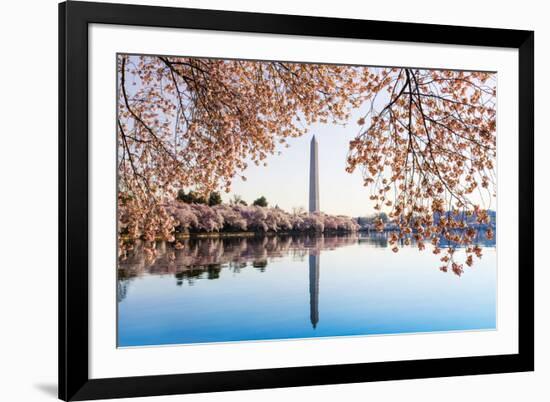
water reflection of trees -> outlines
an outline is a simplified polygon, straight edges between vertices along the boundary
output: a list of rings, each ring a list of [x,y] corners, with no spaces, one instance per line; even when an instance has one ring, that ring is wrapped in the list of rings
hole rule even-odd
[[[214,279],[218,278],[222,268],[226,267],[236,273],[249,265],[261,271],[265,270],[270,260],[289,256],[294,260],[303,260],[307,255],[358,243],[358,235],[326,236],[293,235],[254,237],[201,238],[187,239],[180,242],[183,247],[176,248],[165,243],[158,243],[156,247],[156,256],[152,258],[147,256],[138,244],[125,260],[119,261],[118,272],[119,281],[126,281],[143,274],[166,275],[175,275],[178,286],[187,281],[192,285],[194,280],[200,278]],[[120,288],[119,294],[124,295],[126,291]]]
[[[209,279],[217,279],[222,269],[227,268],[236,274],[249,265],[263,272],[271,260],[289,256],[291,259],[303,261],[308,255],[319,255],[322,250],[330,250],[352,245],[365,245],[378,248],[387,248],[389,233],[385,233],[358,233],[346,235],[323,236],[307,235],[289,235],[254,237],[200,238],[192,238],[181,241],[182,247],[178,248],[162,243],[156,244],[156,256],[151,258],[144,252],[138,243],[125,260],[119,261],[118,272],[118,296],[120,301],[125,297],[127,290],[127,282],[133,278],[144,274],[163,275],[174,275],[179,286],[186,282],[192,285],[196,279],[204,278]],[[477,240],[480,245],[490,247],[496,244],[480,236]]]

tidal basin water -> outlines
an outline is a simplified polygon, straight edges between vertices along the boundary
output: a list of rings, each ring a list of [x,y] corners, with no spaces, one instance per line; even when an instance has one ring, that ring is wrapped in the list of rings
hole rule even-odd
[[[345,236],[284,236],[186,240],[181,250],[159,243],[157,258],[148,262],[139,248],[127,260],[120,262],[118,270],[118,347],[197,343],[411,333],[439,331],[488,330],[496,328],[496,251],[494,241],[480,240],[484,255],[473,267],[465,267],[462,276],[441,272],[439,258],[428,248],[422,252],[413,246],[403,247],[396,255],[389,249],[386,234],[358,234]],[[463,250],[458,249],[457,256],[463,257]]]

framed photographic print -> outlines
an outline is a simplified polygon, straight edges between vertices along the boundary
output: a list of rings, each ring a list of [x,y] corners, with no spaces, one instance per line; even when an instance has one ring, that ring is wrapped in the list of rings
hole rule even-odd
[[[59,356],[59,398],[79,400],[525,371],[534,370],[533,154],[534,76],[534,32],[526,31],[80,2],[59,4],[60,169]]]

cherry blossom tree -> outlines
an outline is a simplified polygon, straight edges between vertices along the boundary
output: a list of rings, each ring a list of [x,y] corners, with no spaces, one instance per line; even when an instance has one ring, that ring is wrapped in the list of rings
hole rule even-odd
[[[230,231],[246,231],[248,227],[248,224],[245,218],[242,216],[240,208],[238,206],[220,205],[216,207],[218,213],[223,219],[223,229]]]
[[[366,69],[364,79],[367,83],[366,98],[374,99],[381,93],[387,94],[387,100],[378,107],[376,101],[371,101],[367,113],[357,122],[361,127],[359,134],[350,144],[347,171],[352,172],[358,167],[362,171],[365,185],[371,188],[371,198],[375,203],[375,210],[390,209],[389,215],[399,226],[399,232],[391,236],[390,243],[396,253],[398,240],[412,235],[420,251],[425,248],[425,242],[433,243],[433,254],[440,254],[439,242],[442,237],[457,244],[466,246],[466,265],[473,265],[473,255],[481,258],[481,249],[472,244],[477,232],[473,225],[468,225],[468,217],[474,216],[479,225],[489,224],[488,210],[496,190],[495,164],[496,158],[496,86],[495,75],[490,73],[443,70],[395,69],[379,69],[377,80]],[[461,275],[464,266],[454,259],[456,248],[450,245],[441,259],[444,272],[450,265],[454,273]],[[380,219],[376,226],[382,231],[385,224]],[[486,234],[490,238],[494,235],[490,227]],[[441,216],[436,223],[433,215]]]

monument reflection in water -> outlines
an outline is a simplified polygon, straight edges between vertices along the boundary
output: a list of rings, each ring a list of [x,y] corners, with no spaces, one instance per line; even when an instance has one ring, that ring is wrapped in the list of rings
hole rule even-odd
[[[403,248],[397,255],[389,251],[386,234],[343,236],[283,236],[204,239],[185,240],[182,249],[177,250],[162,243],[158,244],[158,255],[154,261],[148,261],[138,246],[127,260],[120,262],[118,273],[118,345],[122,347],[133,346],[320,337],[446,331],[492,329],[496,328],[496,256],[494,240],[477,239],[484,250],[484,257],[460,277],[437,270],[438,258],[428,250],[420,252],[413,246]]]
[[[316,328],[319,320],[319,277],[320,273],[319,264],[319,255],[313,254],[309,254],[309,281],[310,303],[310,320],[313,328]]]

